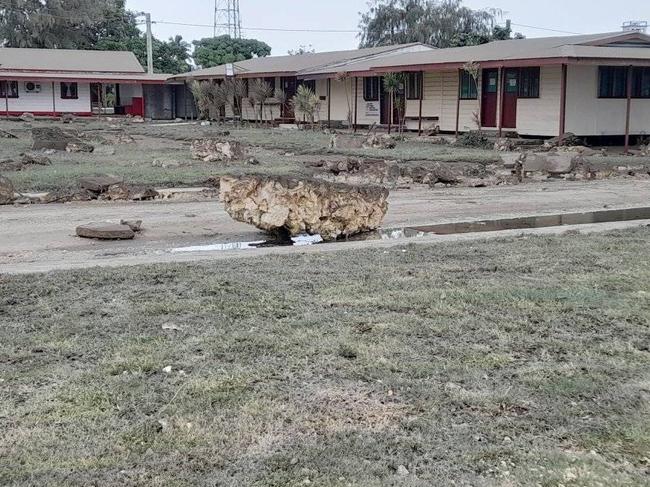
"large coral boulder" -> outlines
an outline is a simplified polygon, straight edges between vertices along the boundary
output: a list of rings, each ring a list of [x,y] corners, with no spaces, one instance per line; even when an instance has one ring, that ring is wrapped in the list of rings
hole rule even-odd
[[[11,204],[15,200],[14,187],[11,181],[7,178],[0,175],[0,205]]]
[[[241,160],[244,156],[244,152],[240,143],[236,141],[227,141],[225,142],[213,139],[197,139],[192,142],[190,150],[193,158],[202,160],[205,162],[219,162],[223,161],[227,162],[235,160]]]
[[[325,240],[334,240],[338,238],[374,230],[380,226],[388,208],[388,190],[380,187],[368,186],[352,186],[310,179],[298,179],[282,177],[248,176],[235,177],[227,176],[220,179],[220,198],[230,216],[236,220],[251,224],[269,233],[293,236],[304,234],[319,235]]]

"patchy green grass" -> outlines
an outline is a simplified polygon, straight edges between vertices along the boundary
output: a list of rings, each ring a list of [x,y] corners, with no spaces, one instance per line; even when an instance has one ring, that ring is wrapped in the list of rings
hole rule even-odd
[[[18,191],[27,192],[46,191],[77,188],[79,177],[94,175],[111,174],[122,176],[130,183],[153,185],[157,187],[177,187],[201,185],[208,177],[231,174],[310,175],[312,169],[304,164],[306,158],[317,156],[330,157],[360,156],[406,160],[424,160],[448,162],[472,162],[485,163],[494,162],[497,158],[494,152],[410,142],[400,142],[395,150],[329,150],[330,136],[321,132],[259,128],[227,128],[232,132],[228,139],[241,141],[247,148],[248,154],[258,159],[260,165],[249,165],[244,161],[227,164],[207,163],[191,160],[189,146],[193,138],[210,137],[224,128],[216,126],[202,127],[195,125],[125,125],[121,128],[136,137],[137,144],[116,145],[108,146],[96,144],[96,153],[90,154],[57,153],[50,156],[53,164],[49,166],[33,166],[21,171],[6,171],[2,174],[11,179]],[[0,121],[0,128],[14,132],[20,139],[0,139],[0,159],[19,159],[21,153],[29,150],[32,144],[30,127],[23,123]],[[116,130],[107,122],[88,120],[64,126],[57,122],[48,123],[110,138],[110,133]],[[153,161],[175,163],[173,167],[153,167]],[[38,121],[34,125],[47,126],[48,122]]]
[[[494,241],[246,259],[188,265],[166,265],[0,277],[0,480],[2,485],[247,486],[345,486],[430,485],[515,486],[647,486],[650,465],[650,261],[650,228],[604,235],[523,238]],[[404,465],[410,474],[397,475]]]

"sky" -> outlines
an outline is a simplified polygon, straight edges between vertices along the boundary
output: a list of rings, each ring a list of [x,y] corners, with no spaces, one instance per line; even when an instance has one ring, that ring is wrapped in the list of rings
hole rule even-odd
[[[357,34],[360,12],[367,10],[367,0],[240,0],[243,37],[254,38],[264,41],[272,47],[272,55],[286,55],[286,51],[309,45],[318,52],[357,48],[359,40]],[[513,30],[529,37],[553,36],[564,34],[531,28],[536,27],[576,33],[594,33],[618,31],[623,22],[629,20],[650,20],[650,0],[620,0],[613,2],[597,0],[465,0],[465,5],[474,9],[497,8],[504,12],[503,19],[512,19]],[[127,0],[127,7],[132,10],[150,12],[153,20],[182,23],[213,25],[214,0]],[[161,24],[153,24],[153,34],[162,40],[179,33],[187,41],[213,36],[213,27],[197,27]],[[284,32],[257,30],[262,28],[299,29],[333,29],[353,32],[322,33],[310,32]]]

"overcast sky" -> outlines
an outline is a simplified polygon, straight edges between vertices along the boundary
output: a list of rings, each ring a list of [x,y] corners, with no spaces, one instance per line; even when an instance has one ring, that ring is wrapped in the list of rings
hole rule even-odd
[[[357,48],[358,40],[356,34],[359,18],[359,12],[367,10],[367,0],[240,0],[243,36],[263,40],[272,47],[272,55],[285,55],[289,49],[312,45],[317,52]],[[544,0],[540,1],[506,0],[465,0],[465,4],[473,9],[498,8],[504,10],[504,18],[510,18],[514,24],[513,29],[530,37],[561,35],[546,31],[529,28],[522,25],[579,33],[588,33],[617,31],[625,20],[650,20],[650,0],[619,0],[612,2],[601,0]],[[127,0],[127,7],[133,10],[150,12],[153,20],[197,24],[213,24],[214,0]],[[156,38],[166,38],[179,33],[187,41],[212,36],[212,27],[194,27],[157,24],[152,27]],[[253,30],[255,28],[307,29],[331,29],[355,31],[349,33],[281,32]]]

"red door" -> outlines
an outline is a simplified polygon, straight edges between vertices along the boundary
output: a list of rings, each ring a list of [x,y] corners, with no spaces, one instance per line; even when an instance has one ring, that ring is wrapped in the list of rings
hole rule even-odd
[[[497,122],[498,93],[499,79],[499,73],[498,69],[484,69],[482,76],[481,125],[484,127],[497,127]]]
[[[517,120],[517,106],[519,86],[519,69],[515,68],[505,69],[504,82],[503,106],[502,123],[503,128],[515,129]]]

